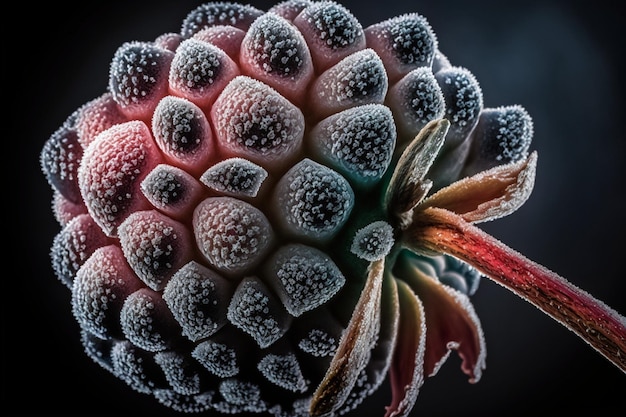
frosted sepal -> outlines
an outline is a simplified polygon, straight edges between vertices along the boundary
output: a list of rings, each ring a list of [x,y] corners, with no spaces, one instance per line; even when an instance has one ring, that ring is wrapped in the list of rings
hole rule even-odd
[[[228,197],[211,197],[202,201],[195,209],[193,219],[193,225],[196,242],[201,252],[211,265],[220,271],[229,274],[242,273],[252,268],[262,260],[274,242],[274,232],[267,218],[259,209],[243,201]]]
[[[173,351],[157,352],[154,357],[155,362],[160,366],[168,382],[175,392],[185,395],[191,395],[200,393],[200,384],[199,365],[183,354]]]
[[[168,76],[174,53],[168,50],[161,48],[150,42],[124,42],[116,51],[110,66],[109,85],[109,90],[122,112],[130,119],[143,120],[149,122],[151,115],[160,99],[168,93]]]
[[[247,277],[240,282],[231,300],[228,310],[227,317],[231,323],[250,335],[262,349],[271,345],[283,336],[289,328],[292,319],[283,306],[279,299],[277,299],[262,281],[255,277]]]
[[[387,102],[392,111],[398,126],[399,143],[407,143],[413,139],[428,122],[444,117],[446,105],[442,91],[433,73],[429,67],[421,67],[411,71],[402,78],[391,88],[387,97]]]
[[[163,289],[172,275],[183,265],[189,261],[194,251],[192,244],[193,240],[186,226],[154,210],[134,212],[120,225],[118,231],[121,246],[127,261],[137,276],[145,282],[148,287],[159,291]]]
[[[258,363],[257,368],[267,380],[276,385],[289,391],[296,392],[305,392],[308,388],[308,384],[303,375],[297,357],[292,353],[284,355],[278,355],[270,353],[262,358]]]
[[[223,2],[222,1],[205,3],[192,10],[185,18],[182,24],[181,33],[184,38],[188,38],[203,29],[219,25],[226,25],[233,26],[242,30],[246,31],[254,20],[263,14],[262,11],[250,5],[244,5],[233,2]]]
[[[120,312],[126,298],[132,293],[142,287],[142,283],[129,267],[120,248],[115,245],[109,245],[96,250],[79,269],[74,280],[72,290],[72,312],[80,327],[102,339],[122,336],[120,325]]]
[[[521,105],[484,109],[481,113],[478,123],[472,135],[472,143],[468,158],[462,176],[469,176],[496,166],[518,161],[527,158],[533,135],[533,121],[529,114]]]
[[[113,237],[117,236],[117,228],[130,213],[148,208],[149,204],[140,190],[140,183],[150,171],[163,160],[148,128],[142,121],[131,121],[114,126],[99,134],[95,140],[86,149],[78,171],[78,179],[81,192],[90,214],[107,235]]]
[[[74,277],[79,269],[93,253],[97,249],[113,242],[107,237],[89,215],[85,214],[81,214],[69,221],[61,231],[55,236],[50,253],[53,270],[61,282],[71,289],[73,284]]]
[[[266,280],[280,298],[288,312],[294,316],[299,316],[305,312],[316,308],[330,300],[343,286],[345,282],[345,277],[330,257],[318,249],[300,244],[290,244],[280,248],[267,262],[264,270]]]
[[[120,321],[122,329],[126,338],[136,346],[151,352],[157,352],[167,349],[172,346],[174,337],[180,330],[171,314],[160,293],[147,288],[142,288],[129,295],[126,299],[120,314]]]
[[[287,233],[297,237],[318,241],[326,241],[333,237],[341,228],[345,224],[354,205],[354,193],[347,180],[337,172],[307,158],[295,165],[280,179],[275,188],[273,196],[274,202],[273,207],[277,207],[276,214],[276,220]]]
[[[218,145],[224,157],[242,157],[260,165],[269,171],[279,170],[293,161],[294,156],[298,154],[301,149],[305,123],[304,116],[300,110],[268,85],[246,76],[239,76],[232,80],[225,88],[212,107],[211,118],[216,133]]]
[[[166,96],[157,104],[152,120],[152,129],[156,143],[163,153],[167,162],[184,169],[190,173],[199,175],[208,165],[210,161],[216,157],[214,147],[212,130],[204,113],[197,105],[186,99],[172,96]]]
[[[141,191],[149,202],[157,209],[172,218],[181,221],[189,217],[202,195],[204,188],[201,183],[187,172],[177,167],[166,164],[158,164],[144,179],[140,185]]]
[[[232,79],[239,74],[239,69],[236,63],[222,50],[216,46],[195,38],[191,38],[183,41],[177,49],[171,65],[169,76],[169,91],[174,95],[187,98],[202,108],[208,108],[213,102],[226,84]]]
[[[388,89],[388,80],[382,60],[373,50],[368,48],[351,54],[321,74],[313,83],[310,90],[310,104],[314,114],[321,118],[357,105],[383,103]]]
[[[309,47],[317,72],[320,72],[335,64],[340,60],[352,53],[365,48],[366,44],[365,37],[361,24],[349,10],[334,1],[321,1],[309,4],[293,21],[294,25],[300,30]]]
[[[234,291],[234,285],[218,274],[206,267],[194,261],[191,261],[178,270],[168,283],[163,292],[163,297],[171,312],[182,328],[182,334],[192,341],[197,341],[212,335],[228,322],[226,317],[228,305],[228,301]]]
[[[384,258],[390,251],[395,242],[393,229],[391,225],[384,221],[376,221],[358,230],[355,235],[350,249],[352,253],[361,258],[371,262]]]
[[[307,140],[315,156],[321,161],[338,171],[359,186],[369,186],[377,183],[390,165],[396,142],[396,126],[391,111],[386,106],[379,104],[369,104],[348,109],[332,115],[321,121],[312,130]]]
[[[370,26],[365,29],[365,34],[368,46],[374,49],[383,60],[391,83],[395,83],[399,79],[415,68],[432,66],[438,43],[435,34],[426,18],[416,13],[411,13],[395,17]]]
[[[292,102],[300,104],[304,96],[302,92],[306,89],[314,74],[312,59],[306,41],[298,30],[290,22],[276,14],[266,13],[253,22],[242,42],[240,56],[241,72],[268,84]]]
[[[252,162],[242,158],[229,158],[214,165],[202,174],[200,180],[203,184],[219,193],[229,196],[236,197],[256,197],[264,181],[268,175],[267,171],[262,167]]]

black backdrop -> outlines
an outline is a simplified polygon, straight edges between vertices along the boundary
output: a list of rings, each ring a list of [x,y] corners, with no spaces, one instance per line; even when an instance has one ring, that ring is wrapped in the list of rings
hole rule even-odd
[[[626,314],[626,287],[624,280],[626,154],[624,120],[624,13],[602,1],[544,1],[446,0],[408,2],[404,0],[367,1],[345,0],[344,4],[366,25],[403,13],[419,12],[428,19],[438,36],[440,48],[454,64],[470,68],[482,85],[486,106],[522,104],[534,118],[535,135],[532,148],[539,152],[536,187],[529,201],[514,215],[482,226],[505,243],[570,280]],[[54,276],[49,263],[49,246],[58,229],[50,209],[51,192],[39,167],[39,152],[45,140],[75,108],[101,94],[106,89],[109,61],[122,41],[151,40],[161,33],[178,30],[186,13],[202,2],[93,1],[71,6],[59,2],[6,13],[4,19],[15,20],[16,28],[4,34],[3,84],[7,129],[4,138],[8,146],[5,162],[5,218],[9,246],[2,290],[2,408],[19,414],[144,415],[176,415],[145,395],[136,394],[84,356],[70,308],[70,293]],[[564,416],[577,412],[609,417],[625,411],[626,376],[566,329],[497,284],[484,278],[473,300],[487,341],[487,368],[480,383],[471,386],[459,369],[459,359],[453,354],[436,377],[429,379],[421,391],[412,415],[446,416],[459,415],[541,415]],[[382,416],[390,395],[386,384],[355,416]],[[272,2],[250,1],[252,5],[266,10]],[[14,160],[13,146],[18,147],[18,162]],[[7,191],[18,189],[16,201]]]

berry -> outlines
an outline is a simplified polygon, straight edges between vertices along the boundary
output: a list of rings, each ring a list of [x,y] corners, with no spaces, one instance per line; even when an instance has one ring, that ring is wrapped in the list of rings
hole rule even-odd
[[[434,375],[453,349],[457,350],[471,382],[478,381],[486,362],[482,329],[468,298],[476,292],[482,272],[455,256],[443,254],[418,240],[430,229],[417,227],[430,210],[449,209],[471,224],[513,213],[528,197],[533,185],[536,153],[529,153],[533,121],[521,105],[485,108],[479,83],[469,70],[452,64],[441,52],[434,32],[425,17],[413,12],[364,28],[350,11],[334,1],[285,0],[266,12],[236,3],[211,1],[191,11],[177,33],[164,34],[153,41],[124,42],[111,59],[108,90],[73,113],[50,137],[41,151],[41,167],[54,193],[54,214],[62,228],[51,246],[53,272],[72,292],[72,309],[87,356],[135,390],[151,396],[165,406],[181,412],[266,413],[277,416],[342,414],[356,408],[391,374],[393,397],[389,412],[408,413],[425,376]],[[408,371],[398,371],[397,363],[409,358]]]

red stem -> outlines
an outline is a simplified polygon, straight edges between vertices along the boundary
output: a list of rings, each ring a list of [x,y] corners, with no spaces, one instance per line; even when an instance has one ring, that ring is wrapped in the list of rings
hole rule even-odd
[[[599,300],[575,286],[557,274],[523,256],[480,229],[466,222],[459,216],[447,210],[435,207],[416,211],[412,226],[406,231],[405,244],[415,250],[423,250],[447,253],[470,264],[489,278],[509,289],[519,296],[528,301],[575,333],[625,373],[626,373],[626,318]]]

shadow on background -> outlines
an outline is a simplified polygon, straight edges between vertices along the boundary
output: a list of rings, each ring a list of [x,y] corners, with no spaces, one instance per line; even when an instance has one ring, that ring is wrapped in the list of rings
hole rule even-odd
[[[437,34],[440,48],[455,65],[466,67],[476,75],[482,87],[486,106],[522,104],[534,118],[535,135],[533,145],[539,155],[535,191],[525,206],[511,216],[483,227],[513,248],[561,275],[626,314],[626,287],[624,283],[625,190],[624,57],[623,13],[601,1],[465,1],[451,0],[425,1],[387,0],[380,2],[351,0],[343,2],[365,26],[409,11],[424,14]],[[7,174],[5,186],[18,189],[18,203],[9,207],[8,224],[18,217],[17,247],[12,241],[7,261],[3,297],[3,409],[18,409],[18,414],[145,415],[176,415],[149,397],[134,392],[84,356],[70,306],[70,293],[52,274],[48,248],[59,229],[50,210],[51,191],[39,167],[39,152],[45,141],[77,107],[103,93],[107,85],[109,60],[123,41],[151,40],[163,32],[178,31],[183,18],[201,2],[106,2],[87,2],[61,10],[63,16],[52,18],[52,11],[39,8],[15,17],[21,21],[18,32],[6,36],[5,91],[11,91],[9,120],[14,130],[5,142],[19,147],[18,175]],[[426,381],[412,415],[444,416],[463,415],[534,415],[569,416],[573,412],[607,416],[625,412],[626,376],[574,335],[502,287],[484,278],[473,300],[487,340],[487,368],[480,383],[471,386],[459,368],[460,362],[454,353],[437,376]],[[386,384],[353,415],[382,417],[390,396]],[[250,1],[252,5],[266,10],[272,2]],[[14,163],[10,153],[4,162]]]

